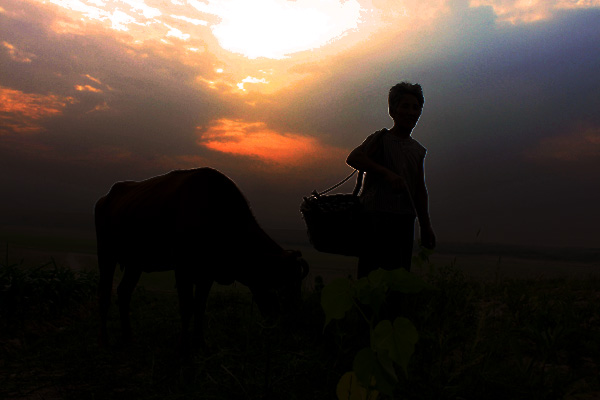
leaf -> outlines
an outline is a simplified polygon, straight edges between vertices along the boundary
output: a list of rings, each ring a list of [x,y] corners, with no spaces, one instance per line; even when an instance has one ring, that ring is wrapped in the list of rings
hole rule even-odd
[[[375,370],[377,367],[377,361],[376,354],[369,348],[364,348],[356,354],[353,363],[353,370],[355,373],[358,380],[363,387],[368,387],[372,382],[375,376]]]
[[[324,287],[321,294],[321,304],[326,316],[325,326],[327,326],[331,319],[342,319],[347,311],[351,309],[354,303],[353,298],[354,292],[352,288],[350,280],[342,278],[333,281]]]
[[[388,377],[394,384],[398,384],[398,378],[394,366],[393,360],[389,356],[387,352],[377,352],[377,359],[384,372],[388,375]]]
[[[391,271],[389,271],[388,284],[391,290],[396,291],[403,293],[417,293],[425,289],[432,289],[431,285],[430,285],[421,278],[414,274],[409,272],[403,268],[399,268]]]
[[[420,246],[420,248],[418,252],[412,257],[412,263],[418,267],[422,267],[426,264],[432,265],[431,264],[429,258],[430,256],[434,254],[435,251],[433,249],[429,249],[423,246]]]
[[[376,400],[378,396],[378,391],[373,389],[369,390],[360,385],[354,372],[346,372],[339,381],[336,389],[336,393],[338,400]]]
[[[361,278],[355,282],[354,285],[354,290],[358,300],[360,302],[363,304],[369,304],[365,302],[363,302],[363,299],[367,299],[368,297],[369,292],[373,290],[369,281],[367,278]]]
[[[370,272],[368,276],[368,280],[373,288],[387,288],[390,277],[389,278],[390,271],[380,268]]]
[[[418,340],[418,333],[411,321],[405,318],[397,317],[393,324],[388,320],[381,321],[375,328],[372,335],[371,344],[373,349],[377,352],[386,352],[391,360],[402,367],[406,374],[407,372],[408,363],[415,349],[415,345]]]
[[[395,342],[398,344],[397,349],[397,354],[392,354],[390,355],[392,359],[397,358],[396,362],[400,364],[406,373],[410,358],[414,352],[415,346],[419,339],[418,331],[409,319],[399,317],[394,320],[393,328],[394,326],[394,334]]]
[[[385,301],[385,297],[387,288],[381,287],[373,287],[369,279],[365,278],[361,278],[356,282],[354,286],[355,292],[357,299],[361,304],[369,305],[377,314]]]

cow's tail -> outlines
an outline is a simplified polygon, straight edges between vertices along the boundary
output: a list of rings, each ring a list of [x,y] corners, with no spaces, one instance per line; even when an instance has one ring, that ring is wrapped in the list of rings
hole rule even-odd
[[[97,256],[99,272],[98,295],[98,302],[100,321],[99,336],[98,341],[101,346],[106,346],[108,343],[108,335],[107,326],[108,312],[111,301],[113,281],[117,262],[113,250],[110,245],[110,234],[107,228],[106,218],[103,212],[103,205],[106,201],[106,198],[102,198],[97,203],[95,209],[95,221],[97,245]]]

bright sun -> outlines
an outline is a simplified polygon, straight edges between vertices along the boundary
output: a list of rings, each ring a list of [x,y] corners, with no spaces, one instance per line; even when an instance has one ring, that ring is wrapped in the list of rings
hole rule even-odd
[[[297,52],[318,48],[358,28],[363,10],[357,0],[160,0],[34,0],[41,2],[50,2],[79,16],[74,20],[96,20],[108,25],[111,29],[126,32],[137,41],[157,38],[166,43],[173,43],[175,39],[184,42],[200,39],[206,34],[212,34],[223,49],[254,59],[260,57],[280,59]],[[64,30],[69,28],[68,24],[64,26],[58,24],[56,29]]]
[[[227,50],[253,58],[263,57],[275,59],[285,58],[288,54],[320,47],[352,30],[357,28],[361,18],[361,7],[357,0],[348,0],[342,4],[339,0],[252,0],[210,0],[203,10],[220,17],[221,22],[211,28],[221,47]]]

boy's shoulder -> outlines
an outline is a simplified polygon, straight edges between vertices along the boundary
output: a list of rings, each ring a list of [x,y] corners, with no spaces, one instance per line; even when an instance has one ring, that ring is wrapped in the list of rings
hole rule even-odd
[[[366,148],[371,148],[378,145],[379,141],[386,135],[384,135],[387,130],[388,129],[384,128],[373,133],[366,137],[362,145],[368,147]]]
[[[411,136],[410,138],[409,136],[408,142],[409,146],[413,148],[421,157],[425,156],[427,152],[427,149],[418,141]]]
[[[383,137],[388,131],[387,127],[382,129],[378,130],[368,136],[367,139],[375,139]]]
[[[423,149],[426,150],[426,149],[419,141],[415,139],[411,136],[410,138],[409,136],[410,143],[415,146]]]

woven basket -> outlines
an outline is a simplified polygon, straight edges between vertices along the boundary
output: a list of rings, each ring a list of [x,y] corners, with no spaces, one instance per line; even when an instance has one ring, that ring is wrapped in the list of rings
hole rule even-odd
[[[300,210],[303,215],[308,231],[309,240],[316,250],[324,252],[349,256],[358,256],[361,242],[362,222],[362,207],[358,197],[352,194],[321,195],[314,193],[309,197],[305,197],[301,205]]]

